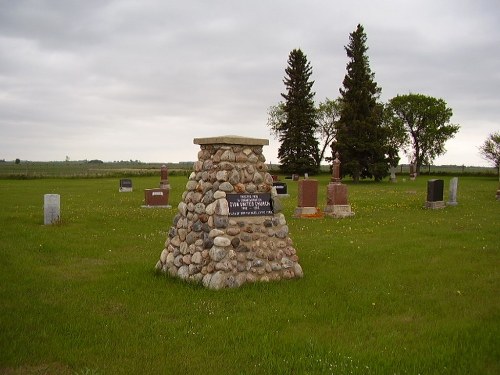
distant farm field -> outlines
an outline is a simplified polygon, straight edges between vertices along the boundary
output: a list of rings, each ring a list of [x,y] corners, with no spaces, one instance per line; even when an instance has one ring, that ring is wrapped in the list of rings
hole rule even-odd
[[[283,199],[284,213],[306,277],[298,280],[253,284],[237,289],[214,291],[155,274],[154,270],[187,181],[187,176],[171,175],[170,209],[143,209],[144,189],[159,186],[159,172],[152,177],[129,175],[133,181],[133,193],[118,193],[119,177],[88,178],[0,179],[0,374],[406,374],[500,374],[500,201],[494,200],[499,177],[459,177],[458,205],[440,210],[424,210],[427,177],[411,181],[400,176],[397,184],[365,182],[355,185],[348,182],[349,197],[355,217],[347,219],[293,219],[292,214],[297,202],[297,182],[286,180],[290,197]],[[61,224],[43,226],[43,194],[61,194]],[[326,203],[325,191],[330,176],[320,176],[320,208]],[[445,176],[445,201],[450,176]]]
[[[0,179],[27,179],[50,178],[91,178],[114,177],[147,176],[159,176],[160,170],[163,163],[144,163],[137,161],[103,162],[87,161],[55,162],[40,162],[20,161],[18,164],[12,161],[0,161]],[[462,166],[423,166],[421,173],[427,175],[438,175],[489,176],[499,175],[497,169],[492,167]],[[171,174],[189,174],[192,169],[193,162],[181,162],[179,163],[165,163],[169,169]],[[409,165],[400,165],[397,169],[397,173],[403,176],[409,174]],[[322,165],[321,172],[329,173],[329,165]],[[279,167],[278,165],[270,165],[268,166],[276,172]]]

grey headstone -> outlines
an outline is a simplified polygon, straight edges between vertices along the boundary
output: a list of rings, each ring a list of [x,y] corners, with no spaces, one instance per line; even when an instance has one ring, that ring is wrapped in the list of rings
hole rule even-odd
[[[453,206],[458,204],[457,199],[458,181],[458,177],[454,177],[450,180],[449,193],[449,198],[447,204]]]
[[[60,194],[44,194],[44,225],[49,225],[54,224],[60,221]]]

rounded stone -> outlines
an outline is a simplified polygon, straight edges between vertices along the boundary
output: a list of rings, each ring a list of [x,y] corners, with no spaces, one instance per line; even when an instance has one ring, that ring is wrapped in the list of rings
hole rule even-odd
[[[219,190],[214,193],[213,192],[213,197],[214,199],[218,199],[225,198],[226,196],[226,192]]]
[[[246,189],[244,184],[240,183],[236,183],[238,184],[234,185],[234,189],[236,192],[237,193],[242,194],[240,193],[245,193]]]
[[[198,214],[201,214],[205,212],[205,205],[202,203],[196,203],[194,208],[194,212]]]
[[[202,263],[203,258],[201,252],[198,251],[193,254],[191,258],[191,263],[198,264]]]
[[[218,262],[225,258],[228,253],[228,252],[224,247],[220,247],[213,245],[209,252],[211,259],[217,262]]]
[[[240,181],[239,172],[235,170],[234,170],[230,173],[228,181],[233,185],[235,185],[239,183]]]
[[[235,161],[238,163],[246,163],[248,159],[247,155],[246,155],[242,152],[238,152],[235,157]]]
[[[186,243],[189,245],[194,244],[197,239],[201,238],[202,232],[197,232],[191,231],[191,233],[190,231],[186,237]]]
[[[208,171],[212,169],[213,167],[213,161],[209,159],[208,159],[204,161],[203,164],[202,168],[204,171]]]
[[[256,185],[252,183],[248,183],[246,186],[246,191],[249,193],[255,193],[257,191],[257,187]]]
[[[183,255],[180,255],[176,256],[173,263],[175,267],[181,267],[182,265],[182,261]]]
[[[231,150],[225,150],[222,155],[221,154],[220,160],[223,161],[235,162],[236,158],[234,152]]]
[[[175,257],[173,253],[169,253],[166,258],[166,262],[165,262],[168,266],[172,266],[174,263]]]
[[[217,228],[226,228],[228,224],[229,218],[228,220],[228,216],[213,215],[214,226]]]
[[[213,215],[215,212],[216,202],[213,202],[211,203],[205,207],[205,210],[206,214],[211,215]]]
[[[223,182],[228,180],[228,171],[226,170],[221,170],[216,173],[216,177],[218,181],[222,181]]]
[[[187,207],[186,203],[185,203],[181,201],[178,205],[178,211],[180,214],[181,215],[185,217],[187,213]]]
[[[214,192],[211,190],[207,190],[201,201],[206,206],[213,202],[214,200]]]
[[[226,237],[219,236],[214,238],[214,244],[215,246],[226,247],[231,245],[231,241],[230,239]]]
[[[224,272],[222,271],[217,271],[217,272],[213,274],[212,278],[210,279],[209,286],[210,289],[214,289],[216,290],[221,289],[225,286],[227,277],[226,277]]]
[[[261,184],[264,180],[263,176],[259,172],[255,172],[253,178],[253,182],[257,185]]]
[[[187,254],[183,256],[182,262],[187,265],[191,264],[191,255],[189,254]]]
[[[229,215],[229,208],[228,201],[225,199],[218,199],[216,202],[215,210],[215,214],[218,215],[225,216]]]
[[[238,237],[234,237],[231,241],[231,245],[233,248],[237,248],[238,247],[240,243],[240,239]]]
[[[177,272],[177,276],[182,279],[185,280],[189,275],[189,269],[187,265],[183,265],[185,266],[181,266]]]
[[[180,253],[183,254],[187,254],[188,252],[188,244],[185,242],[181,242],[180,247]]]
[[[195,190],[198,184],[197,181],[193,180],[189,180],[186,185],[186,190],[191,191]]]
[[[233,185],[226,181],[226,182],[221,183],[219,186],[219,190],[221,190],[225,192],[230,192],[234,190]]]
[[[276,231],[276,237],[283,239],[286,238],[289,232],[289,229],[287,225],[284,225]]]
[[[240,233],[240,229],[237,227],[229,227],[228,229],[227,227],[226,233],[231,236],[235,236],[239,234]]]
[[[220,163],[219,163],[218,167],[220,170],[224,170],[231,171],[235,168],[234,167],[233,163],[228,162],[224,161]]]
[[[213,275],[214,274],[209,273],[206,273],[203,277],[202,282],[203,286],[207,288],[209,287],[211,279]]]
[[[219,229],[212,229],[209,233],[209,237],[214,238],[218,236],[220,236],[224,234],[224,231],[223,231]]]

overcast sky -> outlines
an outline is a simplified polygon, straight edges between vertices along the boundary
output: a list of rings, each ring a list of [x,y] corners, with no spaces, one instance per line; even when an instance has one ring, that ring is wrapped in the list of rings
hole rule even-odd
[[[280,101],[288,55],[293,48],[302,48],[312,67],[316,102],[338,97],[348,62],[344,47],[359,22],[365,28],[370,66],[382,91],[381,100],[385,102],[398,94],[417,93],[444,99],[454,112],[451,122],[461,126],[460,132],[446,144],[447,153],[435,160],[435,164],[488,165],[479,155],[478,148],[491,133],[500,130],[500,2],[496,0],[342,1],[322,0],[32,0],[0,0],[0,159],[12,160],[16,158],[34,161],[100,159],[106,161],[137,159],[146,162],[196,161],[199,146],[193,144],[193,138],[231,134],[270,139],[271,144],[263,149],[268,162],[278,163],[278,142],[272,137],[266,124],[268,107]]]

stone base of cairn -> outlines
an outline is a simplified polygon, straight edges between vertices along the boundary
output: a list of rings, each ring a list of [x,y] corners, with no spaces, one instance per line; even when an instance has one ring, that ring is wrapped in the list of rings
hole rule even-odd
[[[230,136],[194,139],[194,143],[200,145],[198,157],[188,181],[163,250],[155,268],[172,276],[188,281],[202,283],[206,288],[217,289],[232,287],[238,287],[248,282],[264,282],[302,277],[303,273],[297,254],[289,235],[285,217],[280,211],[281,207],[262,153],[263,145],[268,145],[268,140]]]

